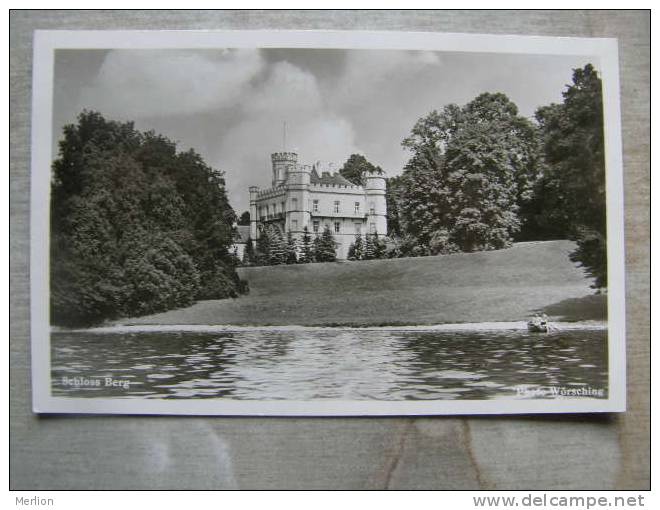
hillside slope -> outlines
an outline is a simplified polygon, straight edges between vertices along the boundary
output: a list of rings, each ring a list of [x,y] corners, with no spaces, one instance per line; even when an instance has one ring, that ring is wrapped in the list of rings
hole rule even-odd
[[[593,295],[589,280],[581,269],[569,260],[568,255],[575,247],[569,240],[517,244],[507,250],[429,257],[369,261],[243,268],[238,272],[250,285],[250,294],[233,300],[201,301],[192,307],[121,322],[129,324],[344,325],[362,326],[369,325],[428,324],[467,322],[523,320],[535,311],[542,310],[553,316],[566,320],[601,319],[605,317],[605,297]]]

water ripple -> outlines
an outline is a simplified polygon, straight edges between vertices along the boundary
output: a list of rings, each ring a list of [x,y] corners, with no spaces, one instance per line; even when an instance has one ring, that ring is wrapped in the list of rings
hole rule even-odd
[[[525,398],[516,394],[516,387],[538,388],[560,386],[607,388],[607,331],[600,328],[575,328],[549,334],[533,334],[517,329],[466,331],[461,330],[381,328],[367,329],[332,328],[256,329],[245,328],[237,331],[125,331],[121,332],[57,331],[52,334],[52,375],[54,395],[77,397],[172,398],[221,398],[265,400],[300,400],[323,399],[361,400],[396,400]],[[75,377],[109,377],[131,381],[128,389],[117,386],[79,387],[62,381]]]

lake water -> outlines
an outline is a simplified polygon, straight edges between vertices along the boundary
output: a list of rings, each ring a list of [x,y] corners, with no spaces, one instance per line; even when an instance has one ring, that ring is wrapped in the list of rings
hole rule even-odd
[[[56,332],[52,333],[52,392],[54,396],[148,398],[206,398],[307,400],[312,399],[377,400],[529,398],[552,398],[553,394],[541,395],[532,390],[551,387],[604,389],[603,398],[607,398],[607,331],[603,329],[580,329],[541,334],[524,331],[409,331],[342,329],[304,329],[291,331],[245,330],[240,331],[198,332],[192,331]],[[118,386],[106,386],[106,378],[111,378]],[[516,391],[522,384],[530,391],[522,393]],[[83,386],[93,380],[97,380],[98,386]]]

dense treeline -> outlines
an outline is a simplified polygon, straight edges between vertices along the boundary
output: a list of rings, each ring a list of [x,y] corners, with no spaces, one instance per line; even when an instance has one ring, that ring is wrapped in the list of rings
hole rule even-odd
[[[546,172],[538,183],[536,196],[539,222],[542,226],[549,225],[556,229],[558,225],[565,225],[567,234],[577,240],[578,248],[572,255],[573,259],[583,264],[595,278],[597,287],[607,287],[606,189],[602,92],[602,85],[597,73],[590,64],[581,69],[574,70],[573,84],[563,92],[564,103],[551,105],[539,109],[536,114],[539,124],[546,166]]]
[[[279,228],[269,225],[265,225],[261,229],[258,239],[255,244],[249,237],[245,248],[242,263],[247,266],[254,266],[324,262],[334,262],[336,258],[336,243],[330,229],[326,226],[321,234],[312,237],[306,226],[300,239],[296,239],[290,231],[285,236]]]
[[[367,233],[363,241],[361,234],[356,234],[354,242],[349,247],[347,257],[350,260],[368,260],[386,258],[387,246],[386,241],[375,233]]]
[[[59,156],[53,164],[51,207],[51,313],[53,324],[84,325],[111,318],[152,313],[191,304],[196,299],[234,297],[244,290],[228,251],[235,215],[227,199],[222,173],[211,168],[192,150],[177,153],[174,142],[152,132],[139,133],[130,122],[122,123],[106,120],[99,113],[85,111],[79,116],[77,125],[67,125],[59,145]]]
[[[573,71],[573,81],[563,93],[564,102],[538,108],[534,121],[521,116],[516,105],[502,93],[484,93],[462,107],[450,104],[419,119],[402,145],[412,153],[402,175],[387,179],[388,238],[386,257],[418,256],[505,248],[515,241],[569,238],[576,240],[579,248],[572,254],[572,259],[581,263],[595,279],[595,287],[607,286],[605,178],[601,81],[593,67],[589,65]],[[361,156],[352,155],[345,165],[345,174],[357,182],[363,168],[375,168]]]

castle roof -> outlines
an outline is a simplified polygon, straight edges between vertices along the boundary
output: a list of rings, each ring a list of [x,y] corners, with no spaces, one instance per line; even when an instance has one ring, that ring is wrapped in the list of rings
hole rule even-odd
[[[332,174],[328,172],[323,171],[320,177],[316,169],[317,168],[313,168],[310,175],[310,184],[336,185],[353,186],[355,185],[340,174],[336,172]]]

